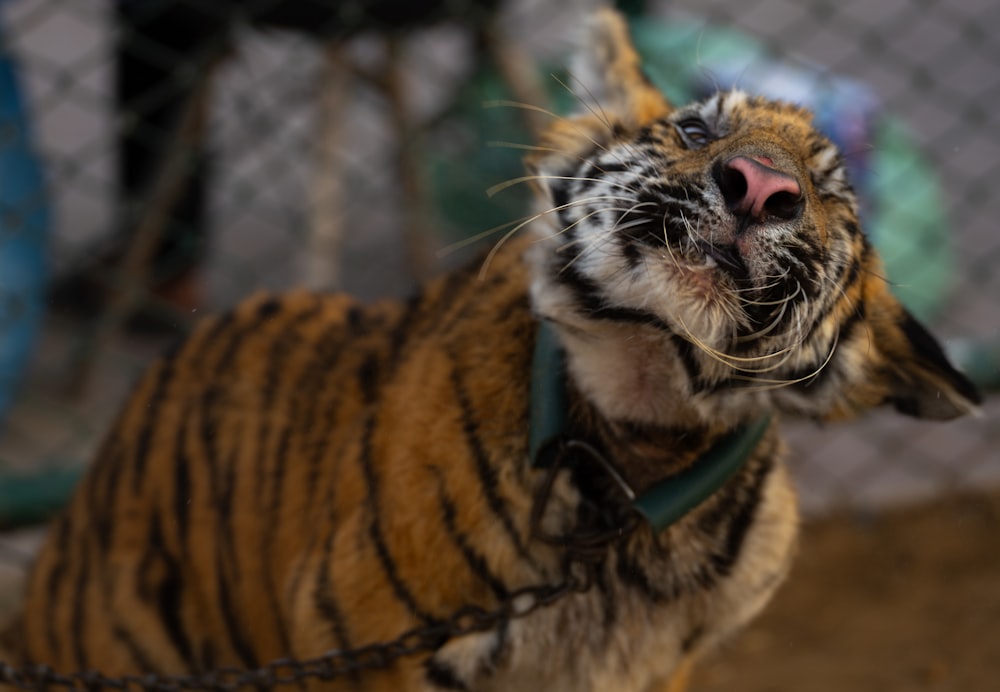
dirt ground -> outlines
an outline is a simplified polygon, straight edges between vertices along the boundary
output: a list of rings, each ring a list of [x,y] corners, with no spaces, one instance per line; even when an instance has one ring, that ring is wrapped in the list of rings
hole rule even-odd
[[[789,579],[764,615],[731,643],[701,664],[689,692],[995,692],[1000,689],[1000,492],[960,497],[868,516],[844,515],[805,525],[798,560]],[[0,575],[0,612],[10,609],[22,570]],[[37,544],[38,534],[30,533],[22,538],[29,544]]]
[[[1000,689],[1000,491],[896,510],[874,517],[840,516],[805,526],[799,556],[790,578],[764,615],[725,649],[701,663],[690,692],[871,692],[924,691],[994,692]]]

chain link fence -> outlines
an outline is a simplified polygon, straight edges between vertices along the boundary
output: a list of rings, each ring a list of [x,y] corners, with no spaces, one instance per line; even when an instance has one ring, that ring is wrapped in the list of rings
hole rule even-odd
[[[517,152],[487,145],[487,139],[518,138],[518,132],[495,135],[481,125],[520,118],[516,112],[480,108],[504,83],[519,96],[559,92],[545,69],[525,70],[526,64],[554,64],[572,42],[574,25],[592,2],[412,3],[381,2],[141,0],[9,0],[0,3],[2,61],[9,61],[24,98],[16,111],[34,140],[45,181],[26,212],[0,211],[3,233],[40,208],[38,276],[45,278],[49,299],[41,329],[2,382],[17,393],[0,429],[0,474],[74,471],[85,462],[137,373],[199,314],[226,306],[253,290],[331,284],[367,298],[406,293],[423,275],[460,260],[464,254],[434,252],[519,214],[517,198],[488,200],[484,189],[517,173]],[[867,195],[866,207],[900,289],[954,350],[979,354],[967,360],[984,382],[996,379],[1000,341],[999,196],[992,193],[1000,166],[1000,6],[987,0],[806,0],[686,0],[629,4],[638,35],[662,60],[652,71],[674,75],[688,94],[727,81],[809,100],[843,138]],[[794,466],[806,511],[818,513],[842,506],[871,508],[973,488],[1000,486],[1000,405],[990,397],[980,418],[933,426],[879,413],[853,424],[828,427],[790,423]],[[678,47],[673,57],[656,52],[658,43]]]

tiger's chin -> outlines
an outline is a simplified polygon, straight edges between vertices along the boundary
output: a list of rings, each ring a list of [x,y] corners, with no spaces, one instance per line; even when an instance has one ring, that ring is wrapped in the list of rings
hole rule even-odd
[[[724,350],[730,346],[739,329],[742,312],[739,307],[738,290],[731,279],[712,257],[704,256],[700,258],[661,261],[659,285],[651,289],[662,297],[656,302],[655,310],[675,333],[697,345]]]
[[[671,268],[674,280],[679,284],[678,289],[691,295],[692,299],[702,300],[707,308],[713,304],[725,299],[731,289],[726,285],[727,281],[720,268],[717,261],[709,254],[692,260],[678,262]]]

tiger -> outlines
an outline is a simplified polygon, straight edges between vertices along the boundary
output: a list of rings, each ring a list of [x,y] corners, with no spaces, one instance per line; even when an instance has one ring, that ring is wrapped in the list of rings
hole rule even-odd
[[[430,281],[405,301],[359,302],[343,294],[297,291],[253,296],[233,309],[201,322],[142,376],[65,511],[54,520],[26,582],[23,606],[3,634],[5,663],[118,676],[195,674],[230,667],[252,670],[281,657],[303,660],[392,641],[402,633],[454,623],[455,613],[501,613],[481,629],[447,630],[424,650],[338,677],[274,684],[278,687],[339,690],[682,690],[693,666],[758,615],[783,581],[797,549],[798,509],[779,432],[780,416],[843,421],[882,404],[914,418],[945,420],[976,411],[981,399],[973,384],[949,362],[939,342],[892,295],[877,252],[861,229],[856,196],[846,176],[843,157],[799,106],[731,90],[676,107],[646,77],[623,16],[602,8],[587,19],[572,67],[577,112],[554,117],[525,156],[526,181],[537,198],[537,211],[480,258]],[[704,467],[713,449],[753,424],[758,434],[717,484],[662,527],[640,513],[633,499]],[[561,395],[537,404],[562,422],[534,455],[536,371]],[[523,612],[511,605],[525,589],[577,585]],[[554,365],[538,364],[544,335]]]

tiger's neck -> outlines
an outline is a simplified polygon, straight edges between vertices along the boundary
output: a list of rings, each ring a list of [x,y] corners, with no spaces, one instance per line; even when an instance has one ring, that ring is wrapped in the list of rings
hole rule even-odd
[[[539,296],[533,291],[533,305],[537,314],[553,323],[566,354],[568,376],[574,388],[604,417],[613,422],[626,422],[680,429],[706,428],[724,431],[758,416],[769,402],[745,390],[704,392],[693,379],[691,360],[701,357],[690,352],[692,347],[663,326],[590,318],[564,303]]]
[[[577,323],[569,324],[556,321],[556,327],[567,354],[567,365],[570,378],[580,393],[608,419],[676,427],[700,424],[698,412],[685,401],[688,397],[684,373],[668,337],[653,328],[609,322]]]
[[[567,276],[545,242],[539,242],[528,249],[525,257],[530,271],[530,295],[533,312],[553,324],[565,351],[569,378],[583,396],[610,420],[674,427],[721,424],[735,426],[748,416],[699,394],[694,379],[702,370],[701,366],[692,366],[692,360],[700,358],[690,345],[666,324],[652,315],[607,306],[600,293],[587,294],[588,288],[566,283]],[[588,295],[597,295],[589,301]]]

